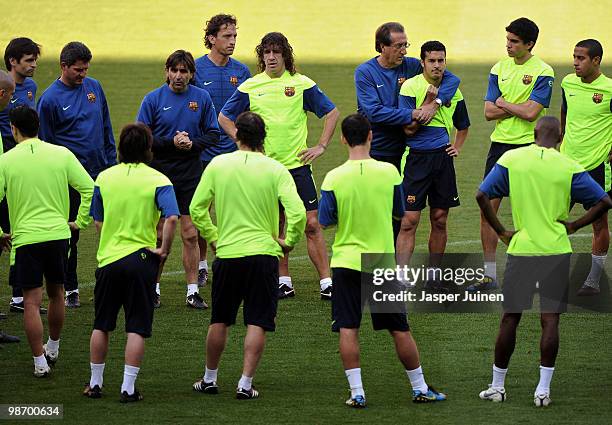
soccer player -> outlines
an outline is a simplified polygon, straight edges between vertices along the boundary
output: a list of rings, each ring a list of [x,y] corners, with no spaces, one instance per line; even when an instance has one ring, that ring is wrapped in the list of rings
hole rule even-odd
[[[204,172],[193,199],[190,209],[194,222],[217,256],[213,264],[212,301],[211,322],[206,339],[206,363],[204,377],[193,384],[194,391],[212,394],[218,393],[217,377],[219,361],[227,341],[228,327],[235,324],[238,309],[243,301],[244,323],[247,328],[244,344],[244,361],[243,370],[236,392],[237,399],[250,399],[258,397],[259,393],[251,383],[265,346],[266,332],[274,332],[277,307],[278,275],[278,257],[291,250],[300,239],[305,227],[306,215],[291,175],[281,163],[262,154],[267,127],[260,116],[251,112],[244,112],[238,116],[235,122],[238,151],[214,158]],[[279,238],[279,203],[284,207],[287,223],[286,238]],[[218,226],[212,224],[209,209],[214,201]]]
[[[603,52],[602,45],[595,39],[585,39],[576,44],[573,55],[575,74],[567,75],[562,82],[562,98],[561,121],[563,136],[561,151],[584,167],[600,186],[610,194],[611,187],[610,176],[610,158],[612,146],[612,80],[604,75],[600,69]],[[590,272],[583,285],[578,291],[578,295],[594,295],[600,292],[599,283],[606,259],[610,239],[609,234],[607,212],[593,223],[592,262]]]
[[[409,257],[414,251],[416,231],[427,199],[429,200],[431,229],[429,238],[430,266],[438,266],[447,242],[447,224],[449,209],[460,205],[456,182],[454,159],[459,155],[467,136],[470,123],[466,105],[461,92],[458,88],[450,102],[437,110],[431,122],[421,125],[416,119],[403,128],[406,134],[406,144],[409,149],[403,176],[403,188],[407,201],[407,211],[402,220],[402,228],[397,241],[398,255],[405,254]],[[423,73],[405,81],[400,90],[399,106],[413,110],[432,100],[444,80],[444,74],[446,67],[446,47],[438,41],[429,41],[422,45],[420,54]],[[450,143],[450,136],[454,126],[457,130],[454,143]],[[432,280],[430,284],[437,283]]]
[[[542,331],[540,346],[540,379],[534,394],[535,406],[547,406],[550,402],[550,386],[559,345],[559,315],[567,309],[571,247],[568,235],[591,223],[612,207],[612,201],[601,188],[578,163],[556,151],[555,147],[560,141],[560,123],[555,117],[542,117],[535,127],[535,145],[513,150],[503,154],[481,185],[477,195],[477,200],[485,219],[508,247],[508,255],[503,284],[504,310],[495,347],[495,361],[493,367],[493,381],[489,388],[480,393],[480,399],[498,402],[504,401],[506,394],[504,382],[509,362],[515,346],[516,332],[523,310],[531,308],[533,294],[539,281],[541,321]],[[506,230],[497,217],[491,199],[510,196],[513,220],[516,231]],[[570,198],[590,208],[584,216],[573,222],[567,222],[570,203]]]
[[[359,114],[353,114],[343,119],[341,142],[348,146],[349,160],[327,174],[321,188],[321,204],[319,212],[320,223],[324,226],[338,225],[333,246],[333,255],[331,261],[334,285],[332,297],[332,330],[339,333],[339,344],[340,354],[352,395],[346,402],[348,406],[359,408],[367,406],[361,377],[359,344],[359,330],[364,302],[361,298],[362,270],[361,255],[367,253],[385,253],[393,258],[394,246],[392,216],[401,217],[404,212],[404,199],[401,187],[402,180],[397,170],[390,164],[373,160],[369,154],[372,138],[371,127],[366,118]],[[397,354],[405,369],[413,389],[413,401],[419,403],[446,400],[446,395],[437,392],[426,384],[420,363],[418,349],[410,331],[405,312],[371,313],[374,330],[388,330],[394,341]]]
[[[39,137],[46,142],[66,147],[76,156],[94,180],[100,172],[116,163],[116,151],[108,104],[102,87],[98,81],[87,76],[92,55],[88,47],[82,43],[74,41],[65,45],[60,54],[61,76],[49,86],[38,100],[37,107],[40,118],[40,126]],[[71,234],[65,285],[66,293],[66,307],[73,308],[80,306],[77,271],[77,245],[79,238],[79,229],[71,229]],[[69,220],[73,221],[77,214],[80,201],[79,193],[70,188],[70,209]]]
[[[34,376],[45,377],[50,371],[49,364],[53,364],[58,360],[60,338],[64,320],[64,281],[70,234],[70,228],[83,230],[91,221],[87,214],[93,191],[93,181],[74,155],[66,148],[46,143],[36,137],[39,129],[39,120],[36,111],[26,106],[20,106],[10,111],[9,116],[13,137],[18,145],[0,157],[0,198],[7,197],[11,223],[11,235],[2,234],[3,244],[12,239],[13,255],[9,279],[10,285],[20,287],[23,291],[25,309],[24,314],[24,327],[34,359]],[[46,282],[46,291],[49,298],[48,315],[49,337],[47,344],[43,345],[43,326],[39,310],[42,298],[43,275]],[[69,204],[68,186],[79,192],[81,200],[75,222],[68,222]]]
[[[266,124],[267,132],[265,143],[265,154],[280,162],[290,171],[306,210],[307,219],[306,228],[307,247],[310,258],[318,272],[320,279],[320,295],[322,299],[331,299],[332,283],[323,233],[317,219],[318,197],[310,165],[313,161],[324,153],[331,141],[339,115],[339,111],[313,80],[296,72],[293,50],[286,37],[277,31],[265,35],[256,49],[260,73],[241,84],[223,108],[219,116],[219,124],[230,137],[235,138],[236,130],[234,122],[240,113],[249,109],[261,115]],[[307,147],[307,111],[315,113],[319,118],[324,118],[324,126],[318,144],[310,148]],[[287,254],[280,262],[279,275],[279,298],[294,297],[295,293],[289,272]],[[284,220],[281,220],[281,230],[284,226]]]
[[[151,337],[155,296],[155,284],[160,263],[169,254],[179,213],[172,185],[168,178],[147,165],[153,157],[151,150],[153,141],[149,128],[140,123],[126,125],[122,130],[118,145],[119,164],[102,172],[96,180],[90,214],[94,219],[100,238],[97,255],[98,267],[96,271],[95,302],[95,319],[90,341],[90,356],[91,378],[83,393],[87,397],[98,398],[102,397],[103,376],[111,332],[116,328],[117,315],[122,306],[125,313],[125,330],[127,334],[123,383],[121,387],[120,402],[124,403],[142,400],[142,395],[134,386],[144,354],[145,338]],[[156,249],[157,233],[156,228],[161,214],[165,217],[160,246]]]
[[[190,217],[189,206],[203,170],[200,156],[205,147],[217,144],[219,140],[219,132],[214,105],[208,92],[191,84],[195,73],[195,63],[191,53],[178,49],[168,57],[165,65],[166,83],[157,89],[147,94],[143,100],[136,120],[150,127],[154,138],[153,147],[154,158],[151,166],[166,175],[173,184],[179,209],[182,246],[182,256],[187,284],[186,306],[196,309],[204,309],[208,307],[198,292],[198,264],[199,258],[198,233]],[[157,294],[156,307],[160,305],[159,297],[160,291],[158,283],[156,290]],[[160,277],[163,267],[163,263],[160,269]]]
[[[5,50],[4,59],[6,68],[15,82],[15,92],[6,107],[0,111],[0,151],[6,152],[16,145],[11,132],[8,115],[9,111],[17,106],[24,105],[35,109],[35,101],[37,86],[32,78],[37,67],[37,61],[40,54],[40,46],[27,37],[11,39]],[[9,310],[16,312],[23,312],[24,308],[22,290],[14,286]],[[10,234],[10,225],[6,200],[0,202],[0,225],[6,232]],[[41,313],[47,310],[41,307]]]
[[[509,150],[525,146],[533,143],[533,132],[536,120],[545,114],[550,102],[554,77],[553,68],[531,53],[538,37],[539,29],[534,22],[526,18],[518,18],[506,27],[506,46],[508,57],[495,64],[490,72],[487,92],[485,98],[484,114],[487,121],[496,120],[495,128],[491,136],[491,145],[487,156],[484,175],[488,175],[501,155]],[[483,249],[485,273],[484,279],[468,287],[468,291],[479,291],[495,289],[497,285],[496,260],[495,255],[498,237],[481,214],[481,238]],[[492,200],[493,209],[497,212],[502,198]]]
[[[196,71],[195,76],[196,85],[209,92],[216,110],[220,111],[226,102],[234,92],[238,86],[251,77],[249,67],[230,57],[234,53],[237,37],[237,21],[234,16],[225,14],[218,14],[206,21],[204,44],[211,52],[195,60]],[[204,169],[214,157],[220,154],[232,152],[237,149],[236,144],[225,132],[221,131],[219,144],[205,148],[201,156]],[[199,237],[198,242],[200,250],[200,259],[198,269],[198,285],[203,286],[208,278],[208,266],[206,258],[207,248],[206,241]]]

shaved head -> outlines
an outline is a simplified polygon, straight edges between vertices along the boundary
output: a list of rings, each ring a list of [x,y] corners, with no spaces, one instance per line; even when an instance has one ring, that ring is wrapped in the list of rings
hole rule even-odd
[[[539,119],[534,130],[535,141],[537,145],[548,148],[555,147],[560,142],[561,136],[561,128],[559,120],[557,118],[550,116],[545,116]]]
[[[10,100],[14,92],[15,88],[15,83],[11,75],[5,71],[0,70],[0,110],[4,109]]]

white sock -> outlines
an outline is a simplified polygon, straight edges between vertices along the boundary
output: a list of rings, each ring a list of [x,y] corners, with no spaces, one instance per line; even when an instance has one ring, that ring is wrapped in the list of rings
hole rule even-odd
[[[79,291],[77,288],[76,290],[66,291],[65,294],[66,297],[72,294],[73,293],[77,293],[78,295]]]
[[[35,367],[40,368],[44,368],[48,367],[48,364],[45,356],[44,353],[37,357],[33,357]]]
[[[156,284],[156,290],[155,290],[157,295],[160,295],[160,284],[158,281]]]
[[[351,398],[354,398],[359,395],[365,397],[365,394],[362,382],[361,375],[361,370],[362,369],[358,368],[351,369],[345,370],[345,374],[348,380],[351,391]]]
[[[208,383],[217,381],[218,369],[209,369],[205,366],[205,373],[203,377],[204,382]]]
[[[504,388],[505,381],[505,377],[508,369],[503,369],[499,368],[494,365],[493,366],[493,380],[491,386],[495,388]]]
[[[420,365],[417,369],[411,370],[406,370],[406,373],[410,381],[413,390],[417,390],[423,392],[421,393],[425,393],[428,391],[428,387],[426,383],[424,378],[424,374]]]
[[[238,388],[241,388],[247,391],[251,389],[253,377],[248,377],[243,374],[240,379],[238,384]]]
[[[60,340],[59,339],[56,341],[51,339],[49,336],[46,346],[48,352],[58,352],[59,350],[59,344]]]
[[[491,277],[492,278],[496,280],[497,278],[496,267],[496,263],[495,261],[489,262],[485,261],[484,264],[485,272],[485,276]]]
[[[548,367],[540,366],[540,378],[539,382],[535,391],[535,395],[542,394],[547,393],[545,394],[550,394],[550,385],[553,375],[554,371],[554,367]]]
[[[90,363],[91,375],[90,382],[89,384],[91,389],[97,384],[101,389],[103,385],[103,376],[105,365],[105,363],[98,364]]]
[[[599,282],[604,268],[607,255],[600,256],[592,254],[592,263],[590,271],[584,283],[585,286],[589,286],[596,289],[599,289]]]
[[[293,288],[292,281],[290,276],[279,276],[279,286],[283,284],[287,285],[289,288]]]
[[[124,367],[124,375],[123,382],[121,388],[122,393],[125,391],[129,395],[134,394],[135,388],[134,390],[134,385],[140,369],[139,367],[131,366],[126,364]]]
[[[196,283],[192,283],[194,284],[188,284],[187,287],[187,296],[189,296],[195,293],[198,293],[198,284]]]
[[[203,269],[208,270],[208,267],[207,260],[201,260],[203,261],[199,261],[199,265],[198,269],[201,270]]]
[[[24,301],[23,297],[12,297],[12,303],[17,304],[18,304]]]
[[[321,290],[324,290],[331,286],[332,286],[332,282],[331,278],[324,278],[320,280],[320,286]]]

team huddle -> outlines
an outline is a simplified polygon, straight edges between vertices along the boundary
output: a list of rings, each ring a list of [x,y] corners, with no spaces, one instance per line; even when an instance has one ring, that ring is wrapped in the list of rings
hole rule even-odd
[[[10,253],[11,311],[23,312],[25,330],[33,356],[35,377],[46,377],[57,360],[65,308],[80,307],[77,273],[78,233],[93,222],[100,236],[94,294],[95,314],[90,342],[90,379],[82,394],[90,398],[102,398],[106,354],[119,311],[124,308],[127,337],[121,403],[143,400],[135,384],[144,354],[146,338],[152,335],[154,309],[161,306],[160,282],[176,229],[180,227],[187,307],[201,310],[209,307],[198,291],[208,280],[207,248],[212,250],[211,318],[206,338],[205,374],[191,386],[195,392],[218,394],[218,365],[241,305],[246,328],[243,370],[235,392],[238,400],[260,397],[252,382],[266,343],[266,333],[275,331],[278,300],[296,295],[289,270],[289,254],[305,234],[309,258],[319,274],[321,300],[331,300],[332,331],[339,334],[339,352],[351,392],[346,404],[357,409],[367,406],[360,365],[359,331],[364,303],[362,285],[372,277],[362,266],[362,253],[394,254],[397,264],[410,264],[422,211],[429,206],[429,260],[424,291],[446,292],[455,284],[434,277],[446,248],[449,210],[460,205],[454,164],[468,138],[470,119],[458,77],[446,69],[446,47],[438,40],[422,44],[419,59],[405,57],[409,45],[403,25],[393,21],[379,26],[374,37],[377,55],[355,69],[357,111],[341,120],[341,143],[347,146],[348,161],[327,173],[318,196],[310,165],[329,148],[341,113],[314,80],[297,72],[292,47],[285,36],[275,31],[265,35],[255,50],[259,74],[252,76],[247,66],[232,58],[237,38],[237,18],[222,13],[206,21],[204,44],[211,52],[197,59],[184,49],[173,52],[165,61],[166,83],[145,96],[133,122],[124,126],[115,145],[107,100],[100,83],[86,75],[93,55],[82,42],[66,43],[60,54],[61,74],[35,102],[37,89],[33,78],[41,48],[29,38],[13,38],[5,50],[6,72],[0,71],[0,131],[3,147],[0,164],[0,246]],[[481,399],[499,402],[506,400],[505,379],[523,310],[531,309],[536,283],[539,291],[542,329],[540,379],[534,393],[535,406],[547,406],[559,343],[559,317],[567,308],[571,246],[568,235],[589,224],[593,225],[592,267],[577,295],[597,296],[609,244],[607,210],[611,208],[612,81],[599,70],[604,48],[594,39],[579,41],[574,50],[574,73],[563,78],[561,120],[546,115],[554,88],[554,69],[532,53],[540,32],[533,21],[522,17],[506,26],[507,57],[491,67],[484,107],[485,120],[496,121],[478,194],[485,277],[466,288],[473,293],[494,290],[498,287],[495,254],[499,238],[509,247],[503,282],[504,310],[497,339],[491,386],[479,394]],[[443,402],[448,396],[427,384],[405,309],[391,313],[371,312],[374,330],[388,330],[411,387],[414,403]],[[515,230],[507,230],[496,216],[502,197],[510,197]],[[324,121],[317,144],[308,148],[307,112]],[[337,226],[330,263],[322,229]],[[574,222],[567,219],[574,203],[581,203],[587,212]],[[44,345],[41,313],[47,313],[49,338]],[[48,309],[41,307],[43,276],[49,300]]]

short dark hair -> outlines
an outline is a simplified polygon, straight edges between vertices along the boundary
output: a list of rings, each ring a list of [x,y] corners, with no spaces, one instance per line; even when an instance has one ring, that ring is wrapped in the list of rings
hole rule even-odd
[[[587,49],[589,57],[592,59],[596,57],[600,57],[600,61],[603,56],[603,48],[600,42],[594,39],[585,39],[577,43],[575,47],[582,47]]]
[[[148,126],[140,122],[125,125],[122,129],[120,135],[118,147],[118,160],[122,163],[149,163],[153,157],[152,150],[151,152],[153,139],[151,131]]]
[[[237,20],[235,16],[227,14],[219,14],[214,16],[206,22],[206,26],[204,28],[205,33],[204,38],[204,43],[207,48],[211,50],[212,45],[208,39],[209,35],[216,36],[221,29],[225,25],[237,25]]]
[[[35,55],[36,59],[40,54],[40,46],[29,38],[22,37],[18,38],[15,38],[10,41],[5,50],[4,59],[7,71],[11,71],[12,67],[10,63],[10,59],[16,59],[18,63],[24,55]]]
[[[371,127],[370,123],[366,117],[360,114],[356,113],[350,115],[343,119],[341,126],[342,134],[349,146],[352,147],[365,144],[367,140]]]
[[[426,42],[421,46],[420,57],[423,61],[425,58],[427,53],[437,51],[443,51],[446,57],[446,50],[445,45],[438,41],[433,40],[435,41],[428,41]]]
[[[84,44],[78,41],[70,42],[63,47],[60,54],[60,64],[64,64],[68,67],[74,65],[78,61],[82,61],[86,63],[90,62],[92,58],[92,54],[88,47]]]
[[[256,151],[262,150],[266,133],[265,124],[261,116],[253,112],[247,111],[240,114],[237,118],[235,124],[237,129],[236,138],[243,144]]]
[[[258,68],[261,72],[265,71],[265,63],[263,57],[263,53],[266,48],[275,47],[279,47],[281,50],[286,70],[293,76],[296,72],[295,61],[293,49],[288,40],[281,32],[270,32],[263,37],[260,43],[255,50],[258,62]]]
[[[390,33],[395,32],[401,33],[405,32],[404,27],[400,23],[396,22],[388,22],[383,24],[376,30],[375,37],[375,50],[380,53],[382,52],[381,45],[387,46],[391,45],[391,38]]]
[[[17,128],[22,135],[26,137],[36,137],[39,129],[39,117],[37,111],[25,105],[21,105],[9,111],[9,120],[12,125]]]
[[[165,69],[168,70],[173,67],[175,67],[182,64],[192,73],[192,77],[189,83],[194,85],[195,79],[195,71],[196,73],[195,65],[195,61],[192,54],[190,52],[183,50],[177,50],[170,55],[167,59],[165,65]],[[168,78],[165,83],[169,83]]]
[[[527,18],[521,17],[511,22],[505,29],[506,31],[514,34],[518,36],[525,44],[531,42],[536,43],[539,34],[539,30],[538,26],[534,22]]]

